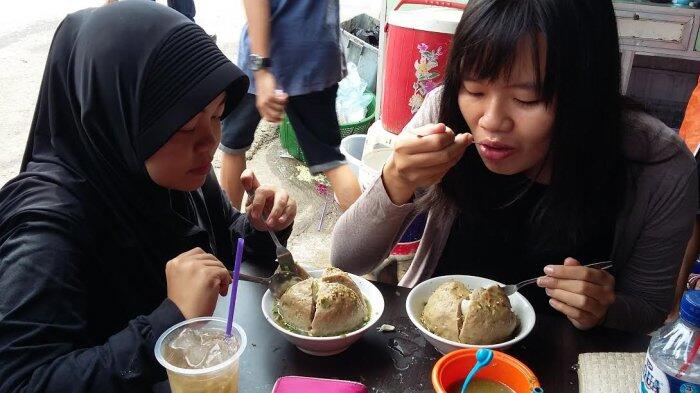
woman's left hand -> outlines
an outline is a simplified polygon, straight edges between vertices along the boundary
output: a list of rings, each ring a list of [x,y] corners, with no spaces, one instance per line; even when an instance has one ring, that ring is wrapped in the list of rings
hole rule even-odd
[[[601,323],[605,316],[609,307],[615,301],[615,278],[605,270],[583,267],[575,258],[566,258],[563,265],[549,265],[544,268],[545,276],[538,279],[537,285],[546,289],[546,293],[551,298],[549,302],[552,307],[567,316],[574,326],[582,330],[590,329]]]
[[[251,224],[257,231],[264,231],[270,229],[276,232],[287,228],[294,220],[296,213],[297,207],[296,203],[285,190],[272,186],[261,186],[259,182],[252,171],[248,169],[243,172],[241,176],[241,181],[245,190],[249,195],[246,204],[246,212],[249,218]]]

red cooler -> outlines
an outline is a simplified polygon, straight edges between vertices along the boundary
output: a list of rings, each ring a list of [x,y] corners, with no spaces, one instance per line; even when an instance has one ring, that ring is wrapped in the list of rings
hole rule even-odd
[[[381,117],[383,129],[398,135],[421,105],[426,94],[443,82],[445,69],[448,58],[448,54],[454,32],[464,9],[466,4],[433,0],[401,0],[387,19],[387,38],[382,96]],[[413,10],[398,10],[403,4],[421,4],[433,7]]]

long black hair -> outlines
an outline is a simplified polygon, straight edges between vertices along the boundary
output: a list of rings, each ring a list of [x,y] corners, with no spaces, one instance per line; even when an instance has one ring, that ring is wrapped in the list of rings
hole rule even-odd
[[[548,158],[552,164],[551,182],[544,196],[533,213],[533,220],[557,224],[571,242],[580,244],[581,235],[594,229],[601,219],[608,221],[616,213],[622,194],[618,185],[622,183],[621,157],[622,109],[620,90],[620,64],[617,29],[612,2],[607,0],[471,0],[463,15],[456,31],[446,70],[439,119],[458,133],[471,132],[458,107],[458,95],[465,77],[483,80],[494,80],[509,76],[516,59],[518,43],[525,39],[529,39],[540,98],[549,105],[555,105],[555,118]],[[477,154],[465,154],[462,160],[446,174],[441,183],[433,187],[422,201],[424,206],[442,206],[441,211],[451,211],[479,199],[477,195],[480,191],[474,167],[483,166]],[[540,75],[540,53],[546,53],[544,74]]]

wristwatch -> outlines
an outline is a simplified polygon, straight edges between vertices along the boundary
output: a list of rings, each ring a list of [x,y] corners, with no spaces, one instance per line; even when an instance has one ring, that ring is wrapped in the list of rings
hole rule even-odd
[[[255,54],[249,54],[249,68],[253,71],[257,71],[262,69],[271,67],[272,62],[270,58],[265,58]]]

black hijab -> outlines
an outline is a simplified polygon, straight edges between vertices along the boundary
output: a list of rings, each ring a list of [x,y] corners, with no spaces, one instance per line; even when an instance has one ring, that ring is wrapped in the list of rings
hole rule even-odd
[[[173,237],[192,230],[192,222],[182,213],[173,209],[173,200],[188,201],[187,193],[168,190],[158,186],[148,177],[144,162],[163,145],[183,125],[223,91],[227,93],[224,117],[238,103],[247,90],[248,81],[241,71],[226,58],[204,30],[176,11],[151,2],[133,0],[81,11],[68,16],[57,30],[51,46],[32,125],[19,176],[6,185],[4,195],[22,195],[21,190],[41,184],[58,184],[71,193],[83,196],[88,188],[92,196],[80,198],[85,210],[108,211],[111,223],[124,242],[136,244],[151,259],[171,258]],[[0,216],[6,219],[22,211],[47,208],[44,198],[34,192],[31,199],[5,198],[0,202]],[[64,214],[49,208],[47,214]]]
[[[83,390],[99,386],[103,391],[148,391],[152,384],[165,378],[164,371],[154,359],[153,348],[160,333],[183,318],[175,305],[167,299],[167,282],[164,268],[168,260],[196,246],[219,255],[233,255],[231,243],[233,214],[214,178],[210,176],[202,188],[191,192],[170,191],[156,185],[148,176],[144,161],[162,146],[183,125],[223,91],[227,92],[224,116],[242,99],[249,81],[222,53],[202,29],[177,12],[150,1],[129,0],[102,7],[79,11],[65,18],[55,33],[48,58],[20,174],[0,189],[0,281],[5,295],[0,302],[0,386],[24,386],[31,390]],[[238,214],[236,223],[247,224]]]

